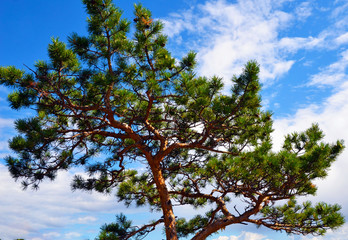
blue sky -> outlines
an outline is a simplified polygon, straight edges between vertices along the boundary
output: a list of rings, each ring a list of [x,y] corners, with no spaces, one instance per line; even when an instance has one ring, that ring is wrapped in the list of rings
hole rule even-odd
[[[216,75],[223,77],[228,90],[231,76],[240,73],[243,66],[250,59],[256,59],[261,65],[260,77],[264,87],[262,93],[264,107],[274,113],[274,131],[273,136],[275,149],[279,148],[283,136],[288,133],[303,130],[310,126],[312,122],[317,122],[326,134],[326,140],[331,142],[343,138],[348,144],[348,0],[239,0],[214,0],[200,1],[178,0],[174,1],[160,0],[140,1],[153,12],[153,16],[162,20],[166,25],[165,31],[169,38],[169,47],[175,57],[179,57],[189,50],[196,50],[199,64],[197,74],[209,76]],[[123,212],[131,217],[136,225],[153,215],[145,208],[132,208],[126,209],[112,196],[79,192],[71,192],[69,184],[71,178],[76,170],[61,173],[55,182],[44,182],[38,191],[22,191],[19,183],[14,182],[8,174],[3,160],[0,160],[0,238],[4,240],[18,238],[24,238],[28,240],[51,239],[94,239],[102,224],[113,221],[116,213]],[[14,65],[24,69],[24,64],[31,66],[39,59],[47,59],[47,46],[52,36],[57,37],[64,41],[70,33],[76,32],[82,35],[86,33],[86,16],[82,3],[78,0],[10,0],[0,2],[0,66]],[[348,222],[348,179],[346,175],[348,168],[348,155],[346,150],[332,167],[328,177],[317,182],[319,190],[317,195],[309,200],[340,204]],[[330,233],[324,238],[293,236],[273,232],[264,228],[257,229],[252,226],[233,226],[210,238],[216,240],[267,240],[288,239],[311,240],[348,240],[348,223],[336,232]],[[6,99],[9,89],[0,86],[0,159],[9,154],[7,142],[15,133],[13,129],[13,121],[31,113],[14,111],[9,108]],[[125,17],[132,19],[133,2],[128,0],[114,1],[124,12]],[[177,214],[196,214],[192,209],[177,209]],[[160,239],[161,229],[148,239]]]

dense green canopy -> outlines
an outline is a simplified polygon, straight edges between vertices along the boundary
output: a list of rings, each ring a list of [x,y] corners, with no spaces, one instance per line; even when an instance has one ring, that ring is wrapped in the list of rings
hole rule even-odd
[[[117,188],[117,198],[127,204],[147,205],[153,210],[163,211],[163,217],[140,227],[133,227],[124,215],[119,215],[116,223],[104,226],[98,239],[137,239],[143,237],[159,225],[164,223],[167,240],[188,237],[196,240],[205,238],[231,224],[248,223],[297,234],[323,234],[329,229],[335,229],[344,223],[339,206],[320,203],[314,206],[309,202],[298,204],[295,197],[315,194],[316,188],[312,181],[325,177],[330,166],[343,149],[342,140],[332,144],[322,142],[324,135],[316,124],[304,132],[287,135],[282,148],[279,152],[272,151],[271,135],[272,129],[271,113],[263,110],[261,106],[259,75],[259,65],[253,61],[248,62],[240,75],[232,78],[232,88],[229,94],[225,94],[222,78],[198,76],[194,71],[195,63],[195,53],[191,52],[180,60],[173,58],[166,48],[167,37],[162,34],[163,24],[152,18],[150,11],[139,4],[135,6],[134,33],[130,34],[131,22],[121,17],[122,11],[114,6],[111,0],[83,0],[88,14],[88,37],[74,33],[70,36],[68,45],[54,38],[48,48],[49,61],[39,61],[28,72],[12,67],[0,67],[0,83],[14,90],[8,97],[12,109],[30,108],[35,112],[33,117],[17,120],[15,124],[18,134],[9,143],[16,155],[7,157],[7,165],[13,177],[23,179],[23,185],[36,187],[45,178],[54,179],[58,171],[84,165],[89,177],[76,176],[72,185],[74,189],[93,190],[107,193]],[[176,219],[173,206],[190,205],[208,211],[191,219],[185,219],[183,215]],[[282,207],[275,203],[280,200],[288,200]]]

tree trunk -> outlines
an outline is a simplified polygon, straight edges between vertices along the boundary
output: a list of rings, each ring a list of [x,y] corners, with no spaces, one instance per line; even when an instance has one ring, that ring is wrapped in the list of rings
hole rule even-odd
[[[158,190],[162,208],[164,220],[165,227],[166,237],[167,240],[178,240],[176,228],[176,221],[172,205],[166,184],[165,185],[165,180],[162,174],[162,172],[159,166],[159,164],[150,164],[151,169],[153,174],[154,180],[156,184]]]

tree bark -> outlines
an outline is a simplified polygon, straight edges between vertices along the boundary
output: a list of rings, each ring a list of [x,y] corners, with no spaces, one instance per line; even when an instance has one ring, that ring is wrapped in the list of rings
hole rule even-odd
[[[191,240],[203,240],[205,239],[213,233],[219,231],[219,230],[224,228],[232,223],[233,221],[232,219],[228,220],[227,219],[225,220],[220,220],[208,225],[208,226],[201,231],[196,234]]]
[[[163,215],[165,227],[166,237],[167,240],[178,240],[176,228],[176,221],[170,197],[162,172],[158,163],[154,163],[149,161],[150,165],[157,188],[159,194]]]

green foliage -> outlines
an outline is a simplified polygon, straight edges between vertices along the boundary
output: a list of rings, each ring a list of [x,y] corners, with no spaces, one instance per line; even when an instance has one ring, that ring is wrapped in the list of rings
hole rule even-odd
[[[138,206],[142,206],[148,204],[155,209],[160,209],[160,202],[158,197],[158,193],[154,183],[148,173],[144,173],[138,176],[136,171],[132,171],[132,174],[129,174],[127,179],[124,179],[122,183],[120,183],[118,189],[117,193],[117,197],[122,201],[129,207],[133,202]]]
[[[311,234],[315,233],[321,235],[325,233],[327,228],[335,229],[340,225],[344,224],[344,220],[343,216],[338,211],[342,208],[337,205],[330,205],[321,202],[314,206],[313,207],[311,202],[305,202],[301,205],[298,205],[294,199],[290,199],[286,205],[275,207],[266,207],[261,211],[264,216],[268,218],[267,221],[269,225],[274,226],[278,224],[286,225],[287,227],[286,232],[291,233],[295,232],[296,233]]]
[[[209,220],[209,217],[205,217],[200,215],[198,215],[191,219],[187,222],[186,219],[182,218],[178,219],[177,222],[177,229],[179,237],[187,237],[194,232],[195,232],[200,229],[205,227],[207,224]]]
[[[131,230],[131,221],[126,220],[126,218],[123,214],[119,214],[121,215],[116,216],[116,223],[106,224],[101,227],[101,232],[97,238],[95,239],[98,240],[120,240],[125,238],[130,228]]]
[[[168,38],[162,34],[163,23],[152,18],[151,12],[140,4],[135,5],[133,24],[135,29],[131,31],[131,21],[122,18],[122,11],[113,5],[112,0],[83,0],[88,14],[88,36],[80,36],[76,33],[71,34],[67,45],[54,37],[48,47],[48,61],[37,61],[29,73],[14,67],[0,67],[0,83],[14,90],[8,97],[10,106],[14,109],[30,108],[36,113],[30,118],[17,120],[15,124],[18,135],[9,141],[10,148],[17,154],[6,158],[9,171],[15,179],[23,179],[23,186],[37,188],[39,183],[46,178],[53,180],[59,171],[78,166],[86,169],[87,177],[75,176],[71,188],[106,193],[116,192],[117,199],[127,205],[150,206],[151,211],[163,211],[163,218],[136,228],[122,214],[117,217],[116,223],[103,226],[99,239],[141,239],[158,225],[164,224],[167,240],[193,236],[195,240],[203,239],[231,224],[248,222],[289,233],[322,235],[329,229],[335,229],[344,223],[339,206],[322,203],[312,206],[309,202],[298,206],[295,197],[315,194],[317,189],[313,182],[326,176],[331,165],[344,148],[342,140],[332,144],[323,142],[324,134],[316,124],[303,132],[286,135],[282,149],[278,152],[272,151],[272,114],[261,107],[259,65],[254,61],[249,61],[239,76],[234,76],[231,80],[232,87],[229,93],[225,93],[223,80],[216,76],[210,77],[198,76],[194,71],[196,63],[196,53],[190,52],[180,60],[174,58],[166,48]],[[190,205],[200,210],[208,206],[210,210],[191,219],[175,218],[173,205]],[[246,205],[243,211],[237,208],[236,201],[241,201]],[[289,200],[288,204],[277,206],[276,201]]]
[[[132,222],[129,220],[127,220],[126,216],[122,214],[120,214],[116,216],[116,221],[113,223],[108,224],[104,224],[101,228],[101,230],[98,236],[95,240],[121,240],[126,239],[139,240],[144,239],[144,238],[150,231],[147,230],[142,228],[132,227]]]

